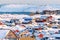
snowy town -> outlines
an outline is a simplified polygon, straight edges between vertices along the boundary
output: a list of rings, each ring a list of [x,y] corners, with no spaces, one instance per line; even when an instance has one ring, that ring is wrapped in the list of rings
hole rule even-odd
[[[37,10],[35,13],[33,12],[30,13],[30,15],[24,14],[0,14],[0,40],[60,40],[60,12],[59,14],[60,10],[52,10],[51,12],[51,8],[50,10],[45,10],[41,13],[40,14]]]

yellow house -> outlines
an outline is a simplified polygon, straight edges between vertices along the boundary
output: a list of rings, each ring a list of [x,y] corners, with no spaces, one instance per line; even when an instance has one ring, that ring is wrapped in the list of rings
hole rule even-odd
[[[24,37],[18,39],[20,40],[36,40],[34,38],[27,36],[29,37]]]
[[[24,36],[25,33],[26,35],[26,32],[22,32],[22,33],[18,35],[20,36],[19,40],[35,40],[35,38],[33,37],[28,36]]]

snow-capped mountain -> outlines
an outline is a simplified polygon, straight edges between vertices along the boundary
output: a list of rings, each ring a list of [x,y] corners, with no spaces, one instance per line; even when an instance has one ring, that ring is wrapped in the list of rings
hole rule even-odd
[[[0,8],[0,12],[34,12],[39,11],[40,12],[44,10],[60,10],[60,6],[56,5],[49,5],[41,6],[29,5],[23,5],[13,4],[10,4],[6,5],[2,5]]]
[[[10,5],[5,5],[0,7],[0,12],[26,12],[24,11],[29,12],[33,11],[33,12],[37,11],[38,6],[37,8],[37,6],[27,5],[21,5],[9,4]]]

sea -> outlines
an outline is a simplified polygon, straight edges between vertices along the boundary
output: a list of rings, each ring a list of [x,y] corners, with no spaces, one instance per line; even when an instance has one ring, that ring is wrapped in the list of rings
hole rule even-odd
[[[25,14],[30,15],[32,13],[30,12],[0,12],[0,14]]]

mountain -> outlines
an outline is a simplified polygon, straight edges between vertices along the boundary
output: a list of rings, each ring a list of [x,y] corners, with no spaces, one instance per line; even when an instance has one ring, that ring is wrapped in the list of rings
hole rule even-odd
[[[9,4],[5,5],[0,5],[0,12],[36,12],[37,11],[42,12],[44,10],[60,10],[60,5],[45,5],[43,6],[39,5],[41,6],[29,5],[25,5],[13,4]]]
[[[0,12],[32,12],[33,10],[33,12],[37,11],[38,7],[33,5],[20,5],[12,4],[8,4],[10,5],[5,5],[0,7]]]

